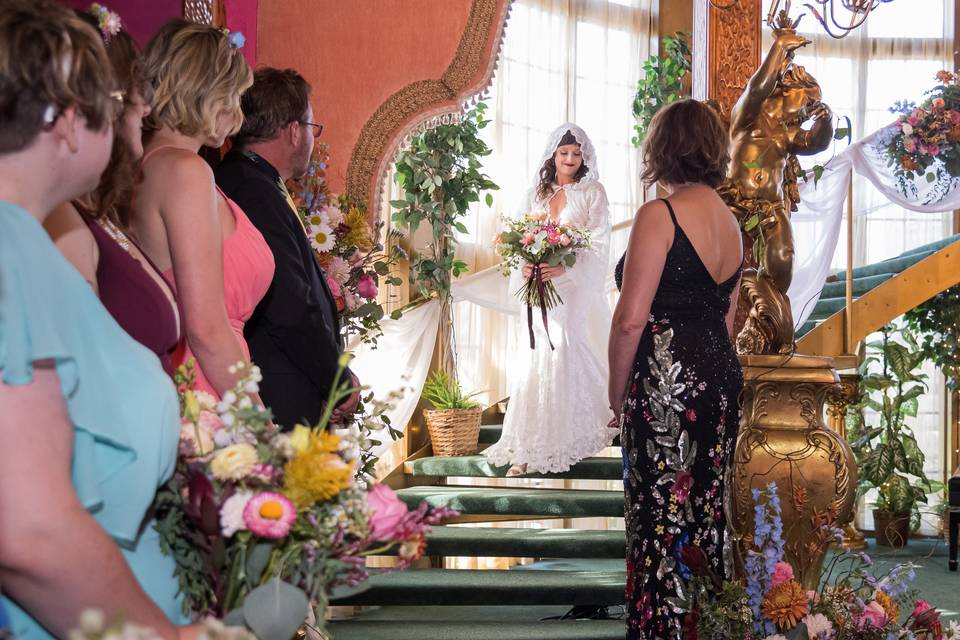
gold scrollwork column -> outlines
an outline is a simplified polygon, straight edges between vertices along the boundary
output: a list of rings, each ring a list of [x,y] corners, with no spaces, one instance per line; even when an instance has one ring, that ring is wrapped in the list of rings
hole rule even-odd
[[[831,526],[849,521],[853,507],[854,489],[857,483],[857,469],[847,442],[824,423],[824,408],[829,396],[835,394],[840,382],[831,359],[810,356],[741,355],[744,369],[743,413],[731,477],[730,520],[734,533],[735,559],[741,575],[746,552],[753,545],[753,488],[762,489],[772,482],[776,483],[781,504],[786,560],[792,564],[798,578],[807,589],[816,589],[825,553],[829,547]]]
[[[827,397],[827,425],[846,441],[846,417],[848,407],[856,401],[859,394],[859,386],[860,376],[856,373],[841,373],[840,378],[840,385]],[[857,529],[854,522],[856,513],[855,507],[851,512],[850,520],[844,526],[844,540],[843,547],[848,550],[862,550],[868,547],[864,534]]]

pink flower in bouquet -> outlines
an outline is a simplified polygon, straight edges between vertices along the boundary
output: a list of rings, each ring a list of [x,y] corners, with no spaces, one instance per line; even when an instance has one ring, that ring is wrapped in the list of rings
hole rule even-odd
[[[373,277],[368,274],[364,274],[359,280],[357,284],[357,291],[363,298],[370,299],[375,299],[378,293],[378,289]]]
[[[918,149],[920,153],[924,155],[928,153],[928,147],[924,142],[920,142],[918,145]]]
[[[903,139],[904,148],[907,152],[912,153],[916,151],[916,142],[915,138],[906,135]]]
[[[493,238],[493,244],[496,245],[500,244],[502,233],[503,232],[497,232]]]
[[[223,504],[219,512],[221,531],[224,537],[229,538],[238,531],[247,529],[243,516],[246,506],[253,496],[253,492],[247,491],[239,491],[228,498]]]
[[[565,247],[570,245],[571,244],[571,240],[569,236],[565,234],[561,234],[560,239],[560,245]]]
[[[334,278],[327,274],[326,279],[327,284],[331,291],[331,295],[337,297],[341,295],[341,286]]]
[[[348,289],[344,288],[342,291],[342,295],[344,299],[344,304],[347,311],[350,312],[354,311],[360,306],[361,302],[359,298],[354,293]]]
[[[338,256],[333,256],[327,269],[325,275],[329,278],[331,278],[341,285],[345,284],[350,279],[351,265],[345,260]]]
[[[955,125],[960,124],[960,111],[955,110],[947,111],[947,116],[951,124]]]
[[[911,614],[912,617],[916,617],[922,614],[926,611],[932,608],[930,604],[926,601],[922,599],[918,599],[915,604],[915,606]]]
[[[887,624],[888,620],[886,612],[880,604],[876,601],[871,601],[864,609],[859,619],[859,627],[872,626],[880,629]]]
[[[928,145],[927,150],[928,154],[933,157],[937,156],[940,152],[940,148],[938,144],[935,143]]]
[[[538,211],[530,214],[530,218],[535,221],[539,222],[545,220],[547,216],[547,212],[543,211]]]
[[[807,633],[809,640],[825,640],[833,637],[833,626],[831,622],[825,615],[819,613],[817,614],[811,614],[805,617],[802,621],[805,625],[807,629]]]
[[[776,563],[771,579],[771,587],[775,587],[783,583],[794,579],[794,574],[792,566],[787,562],[780,561]]]
[[[269,464],[260,463],[254,466],[254,467],[250,473],[250,477],[257,478],[262,480],[267,483],[273,483],[277,480],[279,473],[277,468]]]
[[[674,482],[671,488],[671,492],[674,496],[677,502],[681,504],[685,503],[690,493],[694,480],[690,471],[685,469],[677,473],[674,479]]]
[[[902,133],[906,136],[911,136],[914,132],[914,125],[908,122],[906,122],[901,125],[901,129]]]
[[[386,484],[377,484],[367,493],[367,500],[370,511],[369,525],[371,537],[376,540],[387,541],[394,537],[408,514],[408,508]]]
[[[279,539],[286,536],[296,519],[296,508],[290,500],[281,494],[270,492],[263,492],[250,499],[243,511],[243,518],[247,528],[256,535],[264,538]]]
[[[343,222],[344,215],[342,211],[336,206],[329,206],[326,210],[326,214],[330,224],[334,229],[338,226]]]
[[[222,426],[218,416],[214,413],[202,411],[196,425],[186,422],[181,423],[180,434],[180,444],[179,448],[181,455],[188,457],[201,457],[212,453],[215,445],[214,436],[216,429],[211,428],[210,424],[215,422]]]
[[[556,245],[560,244],[561,240],[561,234],[555,231],[548,232],[547,238],[548,242],[552,245]]]
[[[534,234],[530,232],[526,232],[521,240],[521,244],[524,246],[528,246],[534,242],[535,238]]]
[[[945,101],[942,98],[938,97],[932,101],[931,106],[935,109],[940,110],[938,109],[943,109],[945,105]]]

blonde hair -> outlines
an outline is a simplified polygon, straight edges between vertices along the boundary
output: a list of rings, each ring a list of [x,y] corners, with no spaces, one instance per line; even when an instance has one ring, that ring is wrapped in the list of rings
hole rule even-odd
[[[144,51],[144,74],[154,91],[152,110],[145,123],[148,130],[156,130],[165,126],[188,136],[212,136],[217,134],[217,116],[226,111],[232,119],[229,131],[223,133],[229,136],[240,130],[243,119],[239,96],[253,84],[253,75],[240,50],[231,44],[226,33],[215,28],[181,20],[175,20],[163,26]]]
[[[84,118],[88,129],[100,130],[111,122],[113,112],[109,92],[113,87],[114,79],[103,43],[99,35],[71,11],[57,4],[43,0],[25,1],[7,0],[0,12],[0,137],[0,154],[18,152],[28,147],[40,132],[51,125],[65,108],[74,107]]]

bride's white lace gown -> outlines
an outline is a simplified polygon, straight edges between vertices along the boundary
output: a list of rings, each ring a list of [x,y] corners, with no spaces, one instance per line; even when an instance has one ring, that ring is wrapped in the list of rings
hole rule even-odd
[[[538,309],[534,309],[535,349],[528,349],[526,308],[518,315],[517,322],[522,324],[518,370],[510,371],[511,384],[501,439],[482,453],[495,465],[527,464],[526,473],[553,473],[565,471],[581,459],[594,455],[611,443],[617,431],[606,426],[613,417],[607,402],[608,369],[606,353],[611,315],[606,290],[611,226],[607,196],[599,180],[593,147],[583,130],[573,124],[564,124],[551,138],[543,159],[552,155],[564,133],[570,131],[581,145],[582,158],[589,171],[580,181],[565,186],[566,203],[559,216],[560,221],[588,229],[591,236],[591,248],[578,252],[576,263],[553,281],[564,303],[548,311],[549,335],[556,349],[551,351]],[[549,211],[549,198],[538,199],[535,187],[528,192],[521,214],[534,211]],[[511,295],[520,288],[523,276],[514,272],[509,284]]]

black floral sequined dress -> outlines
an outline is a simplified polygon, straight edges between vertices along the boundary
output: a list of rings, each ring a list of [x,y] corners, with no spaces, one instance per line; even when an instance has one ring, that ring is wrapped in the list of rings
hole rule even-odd
[[[675,235],[635,358],[623,411],[621,442],[623,448],[627,547],[627,640],[680,639],[684,615],[670,601],[684,595],[688,570],[676,560],[676,551],[685,544],[699,545],[718,574],[726,576],[725,551],[724,479],[733,451],[740,418],[739,396],[743,383],[742,371],[726,328],[725,317],[740,270],[724,283],[716,283],[675,218],[671,204],[664,199],[673,220]],[[622,287],[623,257],[614,272],[618,287]]]

